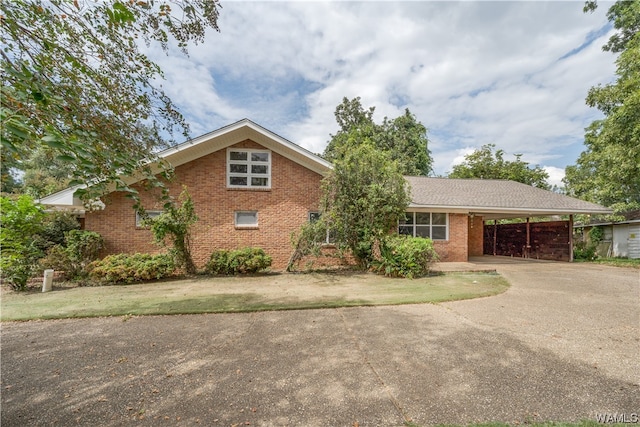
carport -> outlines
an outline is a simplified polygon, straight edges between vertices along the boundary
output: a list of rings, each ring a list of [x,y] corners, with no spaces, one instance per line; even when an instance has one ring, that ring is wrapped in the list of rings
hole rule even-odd
[[[525,222],[499,224],[497,219],[490,221],[485,221],[483,229],[483,255],[505,256],[563,261],[573,261],[573,238],[572,234],[573,222],[573,217],[571,213],[568,220],[548,220],[538,217],[532,222],[528,216]]]
[[[483,255],[504,256],[572,262],[573,258],[573,237],[574,215],[592,215],[605,213],[598,209],[583,205],[591,203],[550,192],[554,196],[562,196],[562,198],[552,197],[527,199],[527,197],[542,195],[537,191],[526,194],[521,193],[523,207],[506,210],[494,209],[489,212],[472,212],[472,216],[477,215],[483,217]],[[535,209],[526,206],[536,204]],[[608,209],[606,213],[613,213]]]
[[[448,257],[447,261],[467,261],[469,257],[484,255],[494,255],[566,261],[572,261],[573,247],[573,221],[575,215],[604,215],[614,213],[610,209],[596,204],[513,181],[499,180],[406,177],[411,189],[412,202],[408,211],[449,213],[447,241],[434,241],[434,246]],[[465,228],[460,229],[459,223]]]

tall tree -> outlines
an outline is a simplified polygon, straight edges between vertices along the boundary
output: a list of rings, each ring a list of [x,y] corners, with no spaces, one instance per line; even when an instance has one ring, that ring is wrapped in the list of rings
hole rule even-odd
[[[322,218],[323,226],[331,230],[338,245],[349,249],[359,263],[364,267],[369,267],[373,259],[373,250],[375,243],[388,234],[396,225],[400,217],[404,215],[410,200],[406,182],[396,161],[391,160],[389,153],[377,149],[371,141],[364,140],[335,161],[334,167],[323,181]]]
[[[3,71],[0,116],[2,123],[2,156],[21,163],[34,150],[44,146],[58,159],[72,164],[71,184],[93,184],[87,197],[100,194],[109,184],[115,183],[117,188],[135,193],[118,177],[140,171],[153,180],[154,172],[148,162],[158,144],[176,134],[188,135],[188,125],[157,81],[162,78],[162,70],[140,50],[141,43],[156,43],[167,51],[173,39],[186,54],[188,42],[203,42],[207,28],[217,29],[219,0],[148,1],[38,0],[13,0],[0,2],[1,20],[0,43],[3,47],[0,56]]]
[[[549,177],[548,173],[538,165],[532,168],[530,167],[528,162],[524,162],[521,158],[522,154],[516,154],[514,161],[504,160],[504,150],[495,150],[495,144],[486,144],[479,149],[465,156],[464,162],[454,166],[452,171],[448,176],[452,178],[502,179],[516,181],[540,188],[547,189],[551,188],[547,180]]]
[[[640,207],[640,1],[618,1],[609,8],[607,15],[609,20],[618,31],[612,36],[602,50],[619,54],[616,63],[617,80],[612,83],[591,88],[586,99],[587,105],[597,108],[604,114],[604,118],[593,122],[586,130],[585,139],[586,150],[580,154],[575,165],[567,167],[564,181],[569,194],[606,205],[623,211]],[[597,6],[596,1],[588,1],[585,6],[585,12],[594,10]]]
[[[393,160],[397,160],[402,173],[406,175],[427,175],[432,172],[432,160],[428,146],[427,128],[406,108],[405,114],[394,119],[384,118],[382,124],[376,124],[373,120],[374,106],[364,110],[359,96],[351,100],[345,97],[342,102],[336,107],[335,114],[339,129],[336,134],[332,135],[323,155],[327,160],[334,161],[342,158],[351,150],[364,141],[369,141],[376,148],[382,151],[388,152]]]

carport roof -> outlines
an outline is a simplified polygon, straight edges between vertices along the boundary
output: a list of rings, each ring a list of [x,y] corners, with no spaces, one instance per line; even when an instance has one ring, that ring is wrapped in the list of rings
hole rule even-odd
[[[486,219],[492,219],[576,214],[612,214],[612,210],[599,205],[513,181],[500,180],[435,178],[407,176],[406,180],[410,183],[412,200],[409,208],[437,211],[455,212],[482,215]]]

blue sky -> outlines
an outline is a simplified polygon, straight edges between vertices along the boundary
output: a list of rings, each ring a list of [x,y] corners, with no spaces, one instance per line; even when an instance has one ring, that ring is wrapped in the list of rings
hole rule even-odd
[[[613,80],[615,56],[600,49],[612,31],[605,14],[611,3],[602,1],[595,14],[582,13],[583,1],[569,1],[470,1],[272,2],[223,1],[219,23],[221,33],[209,32],[204,43],[191,47],[189,58],[174,50],[168,56],[156,50],[150,53],[165,71],[164,88],[187,118],[195,137],[246,117],[313,152],[321,153],[337,127],[333,112],[343,97],[361,97],[364,107],[376,106],[374,119],[380,123],[385,116],[397,117],[408,107],[429,130],[430,145],[436,174],[446,174],[465,154],[490,142],[510,155],[520,153],[525,161],[545,167],[558,185],[566,166],[574,163],[583,148],[584,127],[601,116],[583,102],[590,87]]]

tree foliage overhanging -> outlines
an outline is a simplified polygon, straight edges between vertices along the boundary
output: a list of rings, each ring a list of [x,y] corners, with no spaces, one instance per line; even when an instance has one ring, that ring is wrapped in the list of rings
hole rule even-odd
[[[176,135],[188,136],[188,125],[157,81],[162,78],[162,69],[141,51],[141,44],[158,43],[166,52],[174,39],[185,54],[189,42],[202,42],[208,29],[217,29],[219,6],[218,0],[152,1],[32,0],[0,1],[2,84],[0,117],[2,122],[2,161],[19,168],[35,150],[43,150],[55,159],[72,165],[68,185],[95,183],[87,197],[98,195],[110,184],[116,183],[116,188],[133,192],[119,177],[139,171],[153,180],[153,173],[147,161],[153,158],[154,151]],[[3,172],[3,179],[10,177]]]
[[[516,153],[514,161],[504,160],[504,150],[495,150],[495,144],[487,144],[472,153],[466,155],[463,163],[454,166],[452,171],[448,176],[452,178],[506,179],[519,182],[539,188],[546,189],[551,188],[547,180],[549,176],[545,170],[537,165],[533,168],[529,167],[529,163],[521,160],[521,155]]]
[[[362,105],[359,96],[351,100],[344,96],[342,103],[336,107],[335,114],[339,129],[337,133],[333,135],[326,148],[323,155],[326,159],[332,162],[342,158],[357,145],[366,140],[379,150],[389,153],[391,159],[398,162],[402,174],[409,175],[428,175],[433,171],[432,166],[433,162],[428,147],[427,129],[407,108],[404,114],[394,119],[384,118],[382,124],[376,124],[373,120],[374,106],[365,110]]]
[[[616,82],[591,88],[586,99],[587,104],[598,109],[604,114],[604,118],[593,122],[586,130],[585,139],[586,150],[580,154],[575,165],[567,167],[565,181],[568,194],[612,207],[618,211],[622,211],[640,208],[640,1],[618,1],[608,9],[607,16],[616,30],[602,50],[620,54],[616,60]],[[597,6],[596,1],[588,1],[585,6],[585,12],[594,10]]]

